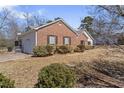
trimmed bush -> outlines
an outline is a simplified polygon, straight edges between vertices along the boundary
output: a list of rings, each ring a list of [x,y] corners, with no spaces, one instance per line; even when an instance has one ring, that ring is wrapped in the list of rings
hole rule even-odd
[[[13,48],[11,47],[7,47],[8,51],[8,52],[12,52]]]
[[[42,88],[66,88],[73,87],[75,85],[76,81],[76,77],[75,73],[71,68],[66,66],[67,65],[55,63],[50,65],[46,67],[45,67],[42,69],[41,70],[39,73],[38,78],[38,82],[35,86],[35,87]]]
[[[61,54],[65,54],[70,53],[72,52],[72,48],[70,46],[66,45],[61,45],[63,46],[58,46],[57,48],[57,52]]]
[[[87,50],[95,48],[94,47],[90,45],[85,45],[85,49]]]
[[[74,49],[74,52],[84,52],[85,48],[85,46],[81,44],[80,45],[76,45],[78,46]]]
[[[0,73],[0,88],[14,88],[14,81],[11,81],[11,80],[7,78],[3,75]]]
[[[46,45],[46,47],[45,47],[47,51],[49,54],[49,55],[53,55],[54,54],[56,49],[54,45]]]
[[[47,50],[47,49],[43,46],[36,46],[33,50],[33,52],[34,56],[39,57],[49,56],[47,55],[49,54]]]
[[[80,48],[78,47],[77,46],[74,50],[74,52],[81,52]]]
[[[85,50],[85,46],[81,44],[76,46],[79,47],[81,51],[84,51]]]
[[[84,52],[84,50],[94,49],[93,48],[93,46],[89,45],[85,45],[79,44],[81,45],[77,45],[77,46],[74,50],[74,52]]]

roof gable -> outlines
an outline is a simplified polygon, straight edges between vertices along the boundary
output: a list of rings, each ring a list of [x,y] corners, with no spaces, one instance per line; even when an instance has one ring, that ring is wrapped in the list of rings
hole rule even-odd
[[[31,30],[26,32],[21,35],[22,36],[28,34],[32,32],[38,31],[38,30],[43,28],[49,26],[58,22],[61,22],[69,29],[77,36],[80,36],[78,35],[83,33],[87,38],[92,38],[90,39],[94,40],[92,36],[90,35],[88,31],[85,30],[85,29],[81,31],[77,31],[75,30],[70,26],[62,19],[58,19],[58,20],[53,21],[49,23],[45,24],[41,26],[36,27]]]
[[[83,34],[88,38],[92,38],[90,39],[94,40],[92,36],[90,34],[86,29],[82,29],[84,30],[77,31],[77,33],[78,35]]]
[[[63,20],[61,19],[56,20],[54,21],[41,26],[34,28],[34,30],[38,31],[38,30],[43,28],[49,26],[58,22],[61,22],[69,29],[75,34],[77,35],[76,31]]]

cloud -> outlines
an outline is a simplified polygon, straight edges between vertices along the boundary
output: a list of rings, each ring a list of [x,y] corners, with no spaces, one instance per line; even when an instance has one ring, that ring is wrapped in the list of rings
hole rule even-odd
[[[17,18],[21,19],[25,19],[25,16],[23,16],[27,13],[26,12],[17,10],[17,7],[19,6],[0,6],[0,10],[1,12],[3,8],[7,9],[7,10],[11,11],[11,15]],[[46,10],[42,8],[43,9],[39,9],[36,11],[28,12],[30,18],[32,15],[36,15],[37,14],[41,16],[45,14]],[[28,8],[25,9],[28,10]]]
[[[18,6],[0,6],[0,12],[4,9],[8,9],[6,10],[11,11],[11,15],[17,18],[24,19],[25,19],[24,14],[25,16],[25,12],[19,11],[16,9]]]
[[[33,11],[29,13],[29,17],[33,16],[34,15],[43,16],[46,12],[46,10],[42,8],[43,9],[39,9],[35,11]]]
[[[0,5],[0,10],[1,12],[3,8],[8,7],[4,5],[2,5],[4,6]]]
[[[12,10],[17,6],[9,6],[5,5],[1,6],[0,4],[0,11],[2,11],[4,9]]]
[[[41,9],[36,12],[40,15],[44,15],[46,12],[46,10],[45,9]]]
[[[19,11],[15,10],[14,10],[12,12],[12,16],[13,14],[16,18],[25,19],[25,16],[23,16],[27,13]]]

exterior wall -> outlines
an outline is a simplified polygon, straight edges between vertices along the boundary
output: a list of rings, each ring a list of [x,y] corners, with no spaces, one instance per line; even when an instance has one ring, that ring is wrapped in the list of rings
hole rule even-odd
[[[33,49],[35,46],[46,45],[48,44],[48,36],[53,35],[57,37],[57,45],[63,45],[64,40],[63,37],[69,37],[71,40],[71,46],[75,47],[76,46],[80,44],[82,39],[83,41],[87,42],[90,41],[92,46],[93,44],[93,40],[89,37],[85,31],[79,35],[78,35],[74,32],[61,21],[59,21],[57,22],[52,24],[48,26],[42,28],[36,31],[33,31],[26,34],[22,36],[22,49],[24,53],[29,53],[31,54]]]
[[[28,53],[31,54],[34,47],[36,43],[35,40],[36,42],[35,37],[35,32],[30,32],[32,33],[29,33],[23,36],[21,40],[22,40],[22,50],[24,53]]]
[[[49,35],[53,35],[57,36],[57,45],[63,45],[63,37],[65,37],[66,36],[71,38],[71,45],[74,46],[75,46],[81,43],[80,42],[79,40],[81,39],[86,40],[86,37],[82,35],[83,36],[78,37],[75,33],[70,30],[67,26],[62,23],[64,22],[59,21],[61,22],[58,22],[43,28],[38,30],[37,33],[37,43],[38,47],[40,45],[47,45],[47,38],[48,40],[47,36]]]
[[[84,33],[86,36],[87,38],[88,36],[87,41],[91,43],[91,46],[93,46],[93,41],[88,34],[84,31]]]
[[[77,37],[77,45],[81,43],[81,39],[82,40],[85,42],[85,45],[87,41],[88,43],[88,38],[86,37],[87,36],[82,33],[78,35],[80,36]]]

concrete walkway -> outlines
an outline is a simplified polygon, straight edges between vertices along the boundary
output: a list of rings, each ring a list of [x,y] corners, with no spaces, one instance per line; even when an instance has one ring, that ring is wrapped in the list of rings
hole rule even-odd
[[[0,55],[0,62],[4,62],[12,60],[22,59],[32,56],[30,55],[29,55],[21,53],[7,53],[9,54],[4,54]]]

